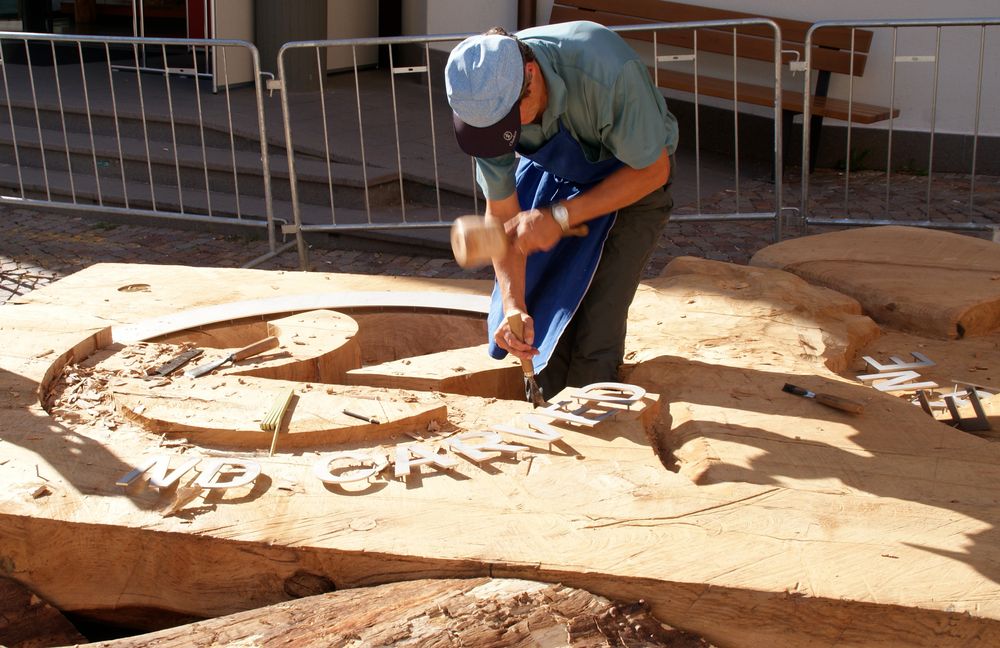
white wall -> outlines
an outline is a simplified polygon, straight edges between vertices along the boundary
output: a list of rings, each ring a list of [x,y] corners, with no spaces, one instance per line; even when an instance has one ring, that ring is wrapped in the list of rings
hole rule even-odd
[[[495,26],[501,26],[511,31],[517,28],[517,0],[425,0],[427,7],[427,33],[438,34],[481,32]]]
[[[327,0],[327,39],[340,39],[378,36],[378,18],[377,3],[370,0]],[[355,55],[349,47],[330,47],[327,52],[327,68],[333,70],[352,68],[355,62]],[[374,64],[378,59],[377,46],[356,48],[357,65],[362,66]]]
[[[1000,0],[799,0],[688,0],[700,4],[750,13],[767,14],[808,21],[826,20],[899,19],[948,17],[1000,17]],[[951,28],[942,32],[937,113],[933,128],[940,133],[973,133],[979,53],[979,30]],[[403,5],[420,5],[426,20],[423,33],[457,33],[482,31],[494,25],[501,25],[513,30],[517,21],[517,0],[407,0]],[[901,109],[901,115],[892,126],[899,130],[931,130],[933,64],[904,63],[896,66],[895,105]],[[892,64],[892,34],[890,30],[878,30],[874,37],[869,64],[863,77],[854,81],[854,100],[888,106]],[[1000,30],[999,26],[988,29],[979,130],[982,135],[1000,135]],[[899,30],[896,55],[933,55],[935,46],[935,29]],[[836,74],[830,90],[831,96],[846,98],[850,90],[848,80]],[[552,0],[538,0],[539,22],[546,22],[552,6]],[[786,84],[801,84],[802,74],[795,77],[786,74]]]

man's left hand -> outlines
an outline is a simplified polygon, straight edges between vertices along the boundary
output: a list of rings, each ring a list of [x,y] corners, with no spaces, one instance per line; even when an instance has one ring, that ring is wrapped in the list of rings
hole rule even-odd
[[[511,245],[519,252],[525,255],[538,251],[546,251],[555,246],[562,236],[562,230],[547,209],[531,209],[519,213],[505,223],[505,230],[511,241]]]

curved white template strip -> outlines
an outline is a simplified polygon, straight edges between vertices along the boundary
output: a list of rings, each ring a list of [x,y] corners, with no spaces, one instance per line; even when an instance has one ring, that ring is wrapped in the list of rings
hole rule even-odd
[[[455,311],[484,316],[488,313],[490,300],[489,295],[455,294],[432,292],[357,291],[321,293],[239,301],[188,310],[162,317],[153,318],[130,324],[112,327],[112,342],[125,344],[143,341],[195,327],[226,321],[266,315],[324,309],[381,307]]]

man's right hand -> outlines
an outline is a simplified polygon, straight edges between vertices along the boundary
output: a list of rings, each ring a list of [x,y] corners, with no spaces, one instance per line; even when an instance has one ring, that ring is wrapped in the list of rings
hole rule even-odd
[[[558,243],[563,234],[562,229],[553,218],[549,210],[532,209],[519,212],[516,216],[505,223],[505,230],[511,241],[511,245],[522,254],[527,255],[537,251],[548,251]]]

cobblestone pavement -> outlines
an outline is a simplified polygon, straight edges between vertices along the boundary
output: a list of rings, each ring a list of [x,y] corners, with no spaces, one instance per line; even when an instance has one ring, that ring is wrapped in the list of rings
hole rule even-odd
[[[102,262],[170,264],[210,267],[239,267],[269,251],[266,242],[245,237],[145,225],[122,224],[92,217],[84,218],[56,210],[0,206],[4,234],[0,243],[0,304],[91,265]],[[774,225],[766,220],[737,222],[670,223],[661,237],[644,276],[656,276],[674,257],[686,255],[743,264],[758,250],[772,243]],[[451,278],[492,278],[491,269],[468,271],[459,268],[445,251],[409,255],[396,253],[313,248],[310,253],[311,267],[317,271]],[[853,174],[845,203],[852,216],[880,218],[886,198],[883,173]],[[942,176],[935,184],[936,202],[944,205],[940,217],[963,222],[969,217],[969,178],[961,176]],[[926,178],[904,177],[896,180],[892,204],[906,203],[906,211],[915,221],[926,218]],[[978,177],[974,218],[1000,224],[1000,177]],[[843,181],[837,172],[821,171],[812,178],[810,197],[817,202],[815,214],[845,213],[820,206],[836,202],[821,199],[831,196],[845,204]],[[773,209],[773,183],[752,180],[741,185],[740,202],[743,209],[768,210]],[[735,211],[735,191],[724,191],[702,202],[702,213]],[[258,266],[263,269],[298,270],[298,260],[294,248]],[[789,173],[785,205],[799,205],[796,177]],[[817,228],[786,227],[786,237],[825,231]],[[680,206],[674,214],[692,213],[693,206]]]

